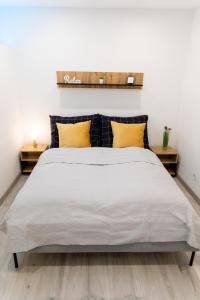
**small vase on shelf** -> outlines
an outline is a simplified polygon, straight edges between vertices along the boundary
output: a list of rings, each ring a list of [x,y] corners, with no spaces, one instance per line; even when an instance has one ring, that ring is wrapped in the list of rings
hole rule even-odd
[[[164,127],[163,138],[163,150],[167,150],[168,148],[170,134],[171,128],[169,128],[166,126]]]
[[[99,79],[99,84],[103,84],[102,85],[104,84],[104,79],[105,78],[101,77]]]

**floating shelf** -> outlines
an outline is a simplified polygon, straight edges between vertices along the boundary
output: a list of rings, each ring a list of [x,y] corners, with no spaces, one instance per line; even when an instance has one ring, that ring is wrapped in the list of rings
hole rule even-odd
[[[121,89],[141,89],[143,86],[143,78],[144,74],[142,73],[135,73],[131,72],[125,73],[119,72],[121,73],[115,72],[85,72],[65,71],[57,71],[57,83],[58,87],[65,88],[98,88]],[[81,83],[65,83],[64,80],[64,76],[67,75],[71,78],[75,78],[81,80]],[[127,81],[129,76],[135,77],[134,78],[134,84],[127,84]],[[99,78],[104,78],[104,84],[100,84],[99,82]]]
[[[128,85],[110,84],[73,84],[57,83],[58,86],[62,88],[103,88],[116,89],[114,88],[121,89],[140,89],[144,86],[142,85]]]

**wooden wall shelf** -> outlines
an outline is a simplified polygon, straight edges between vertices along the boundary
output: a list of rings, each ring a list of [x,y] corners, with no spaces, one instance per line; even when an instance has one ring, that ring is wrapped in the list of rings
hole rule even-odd
[[[85,72],[65,71],[57,71],[57,83],[58,87],[65,88],[99,88],[122,89],[141,89],[143,86],[143,78],[144,74],[142,73],[132,73],[134,72],[125,73],[119,72],[121,73],[115,72]],[[82,83],[65,83],[64,78],[65,75],[67,75],[71,78],[79,79]],[[128,84],[127,82],[128,76],[130,76],[134,77],[134,84]],[[99,82],[99,78],[104,78],[104,84],[100,84]]]
[[[100,88],[121,89],[140,89],[144,86],[140,85],[128,85],[110,84],[73,84],[57,83],[57,85],[61,88]]]

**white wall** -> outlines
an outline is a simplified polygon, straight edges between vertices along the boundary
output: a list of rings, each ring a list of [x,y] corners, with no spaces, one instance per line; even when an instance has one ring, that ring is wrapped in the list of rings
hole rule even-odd
[[[0,116],[0,130],[1,134],[0,141],[0,197],[4,194],[12,182],[20,172],[19,167],[19,148],[22,143],[22,138],[19,109],[18,96],[18,88],[15,75],[15,67],[16,59],[14,50],[11,49],[0,44]]]
[[[150,119],[149,126],[149,132],[151,144],[161,144],[163,126],[167,125],[173,128],[171,144],[176,144],[177,113],[187,47],[192,20],[192,12],[181,11],[141,10],[122,9],[118,10],[102,9],[21,9],[1,9],[0,16],[0,36],[3,42],[16,47],[20,53],[21,57],[18,61],[18,72],[23,84],[21,98],[23,122],[25,130],[25,140],[31,142],[31,132],[37,130],[39,141],[49,141],[49,125],[48,114],[61,114],[65,115],[91,113],[96,112],[121,115],[127,114],[132,115],[144,113],[148,114]],[[144,87],[142,91],[130,90],[60,89],[56,87],[56,70],[123,71],[132,71],[145,72]],[[23,77],[21,73],[23,69]]]
[[[200,198],[200,11],[196,11],[192,29],[192,34],[191,38],[186,70],[185,75],[182,100],[180,104],[178,143],[178,148],[180,155],[180,161],[179,174],[183,179],[192,189]]]

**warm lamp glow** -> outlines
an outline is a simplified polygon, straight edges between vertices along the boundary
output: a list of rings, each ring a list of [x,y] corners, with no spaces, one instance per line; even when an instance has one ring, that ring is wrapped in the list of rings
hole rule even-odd
[[[37,136],[36,132],[32,132],[32,144],[34,148],[37,148]]]

